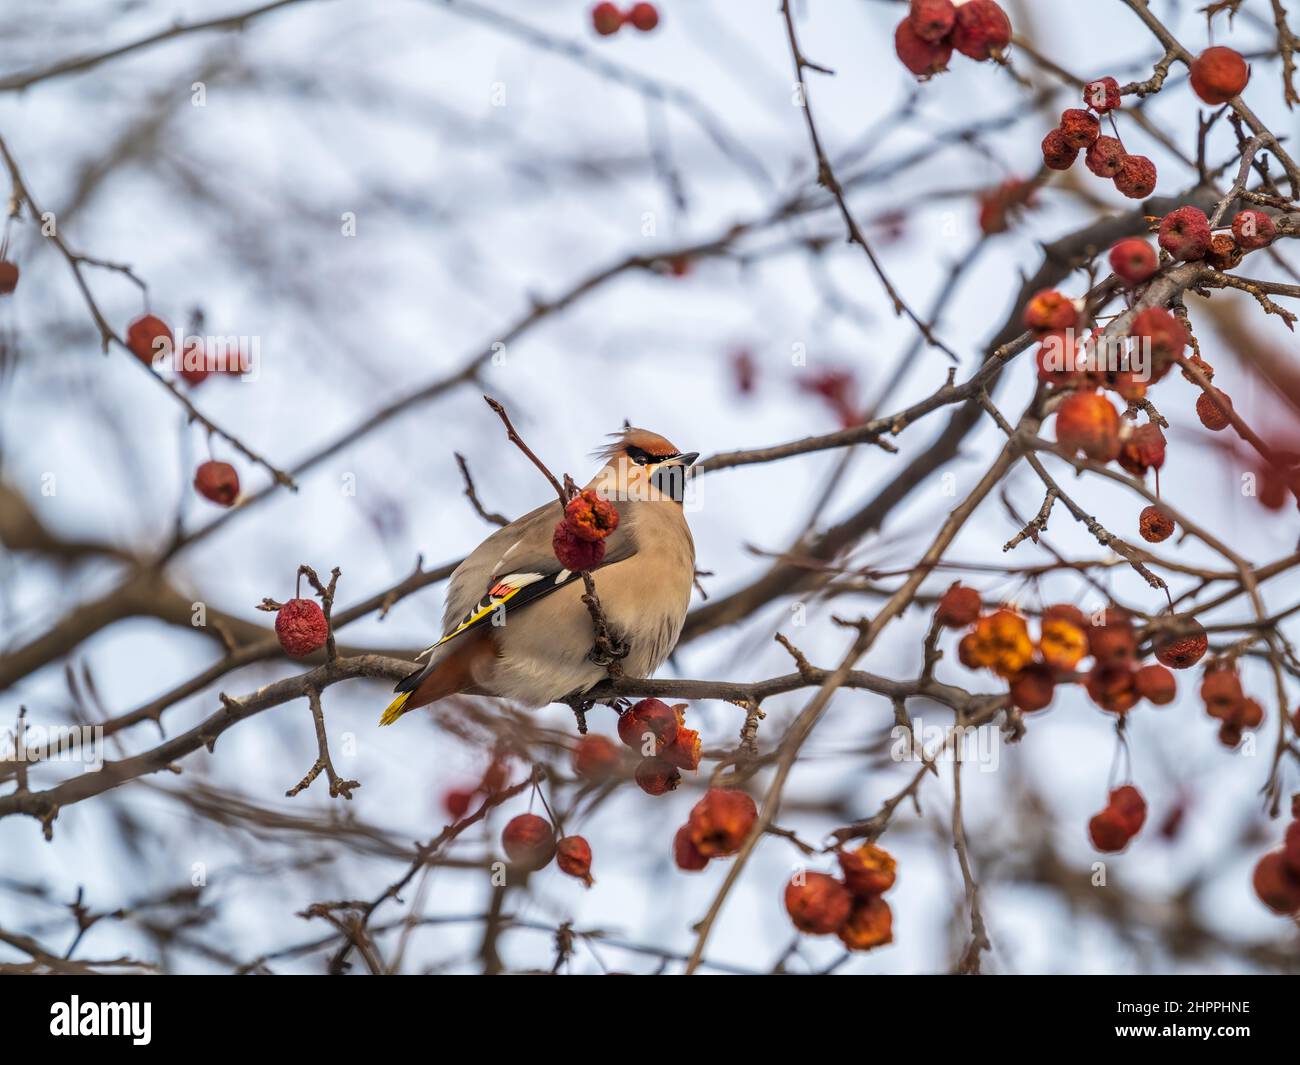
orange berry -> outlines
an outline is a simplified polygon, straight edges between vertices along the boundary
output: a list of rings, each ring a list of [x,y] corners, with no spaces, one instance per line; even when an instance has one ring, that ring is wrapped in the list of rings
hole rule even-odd
[[[846,886],[828,874],[813,872],[801,872],[787,884],[784,896],[785,906],[794,926],[802,932],[814,935],[822,935],[834,933],[846,922],[853,907],[853,898]]]

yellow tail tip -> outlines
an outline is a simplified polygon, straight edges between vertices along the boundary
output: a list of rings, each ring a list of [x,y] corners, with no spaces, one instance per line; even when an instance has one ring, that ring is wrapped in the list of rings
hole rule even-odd
[[[391,725],[405,713],[405,705],[409,699],[411,693],[407,692],[398,696],[384,711],[379,722],[380,726]]]

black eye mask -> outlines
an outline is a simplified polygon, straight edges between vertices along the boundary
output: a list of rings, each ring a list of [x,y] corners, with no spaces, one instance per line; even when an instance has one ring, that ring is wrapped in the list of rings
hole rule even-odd
[[[638,447],[629,445],[626,449],[627,456],[636,464],[643,465],[659,463],[677,457],[679,453],[675,453],[664,455],[653,455]]]

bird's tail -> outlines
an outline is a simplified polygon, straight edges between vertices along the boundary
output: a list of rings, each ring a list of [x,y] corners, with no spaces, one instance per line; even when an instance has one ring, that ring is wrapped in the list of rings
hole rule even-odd
[[[379,722],[381,726],[390,725],[400,718],[406,711],[406,705],[412,693],[408,691],[402,693],[395,698],[384,711]]]

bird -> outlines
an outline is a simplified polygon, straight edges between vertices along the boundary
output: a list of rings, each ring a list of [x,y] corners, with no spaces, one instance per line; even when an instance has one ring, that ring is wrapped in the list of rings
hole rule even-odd
[[[533,709],[584,693],[608,675],[604,665],[593,659],[594,631],[581,574],[566,570],[554,554],[552,537],[565,512],[557,498],[493,532],[463,560],[450,577],[441,637],[418,657],[428,662],[395,685],[397,696],[382,714],[380,725],[389,725],[405,714],[455,694],[496,696]],[[688,609],[695,580],[695,552],[683,505],[688,474],[699,452],[684,453],[658,433],[628,426],[597,454],[605,463],[585,487],[609,501],[619,513],[618,527],[606,538],[604,560],[591,570],[598,598],[612,633],[627,645],[621,668],[630,676],[650,677],[676,646]]]

